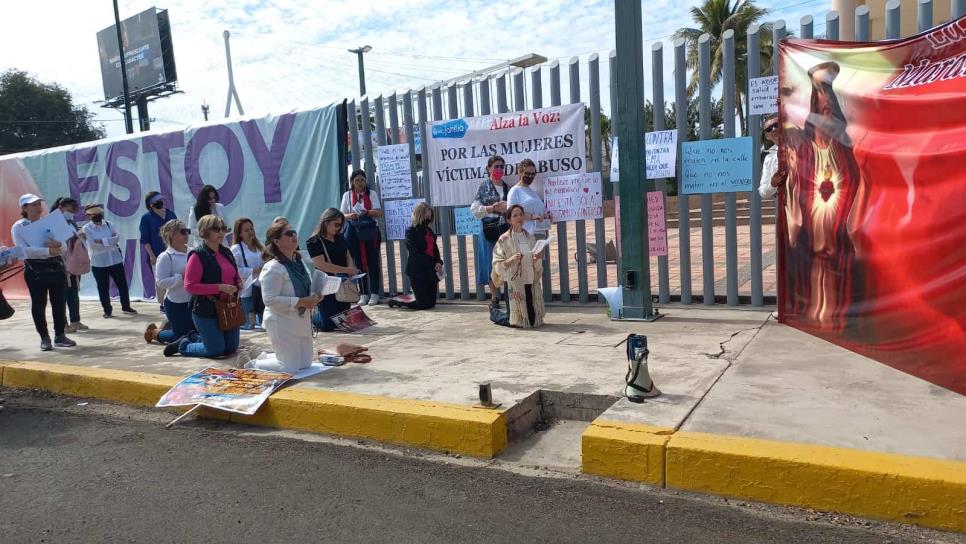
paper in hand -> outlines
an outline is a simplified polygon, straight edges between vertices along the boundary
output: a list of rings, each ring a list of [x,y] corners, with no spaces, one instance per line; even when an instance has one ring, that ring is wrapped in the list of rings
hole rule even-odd
[[[323,296],[336,293],[341,285],[342,278],[335,276],[330,276],[320,271],[316,270],[313,275],[311,290],[312,294]]]
[[[251,274],[244,282],[241,288],[242,291],[246,290],[253,286],[253,285],[257,278],[254,274]]]
[[[358,280],[366,276],[366,273],[362,273],[346,278],[342,278],[345,280],[349,280],[353,281]]]
[[[534,255],[540,254],[542,251],[548,247],[550,243],[550,239],[541,240],[536,242],[532,251]]]

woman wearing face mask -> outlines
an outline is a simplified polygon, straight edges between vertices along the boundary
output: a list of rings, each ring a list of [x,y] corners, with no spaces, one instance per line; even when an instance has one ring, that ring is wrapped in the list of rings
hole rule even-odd
[[[129,314],[137,314],[136,310],[131,307],[128,288],[121,250],[119,246],[119,236],[111,223],[104,218],[104,210],[102,204],[92,204],[85,206],[85,213],[90,221],[82,228],[89,251],[92,271],[96,281],[99,298],[104,312],[103,318],[111,318],[113,314],[109,287],[112,279],[120,297],[122,312]]]
[[[89,269],[89,261],[88,250],[83,240],[84,236],[74,218],[78,210],[78,204],[76,200],[70,197],[61,197],[56,200],[51,208],[51,213],[59,212],[63,214],[68,223],[78,231],[77,236],[68,241],[63,255],[68,271],[66,297],[66,301],[68,312],[69,322],[65,329],[68,334],[90,329],[81,322],[80,312],[79,289],[81,276],[70,272],[72,261],[86,261],[86,269]]]
[[[144,284],[144,295],[146,299],[150,295],[148,286],[157,282],[156,278],[152,277],[159,256],[165,249],[165,245],[160,234],[161,227],[167,223],[177,218],[174,212],[166,208],[163,196],[158,191],[150,191],[144,199],[146,211],[141,217],[139,227],[140,239],[146,259],[142,259],[142,267],[150,272]],[[159,286],[155,286],[156,298],[160,305],[161,312],[164,313],[165,290]]]
[[[368,186],[366,174],[364,170],[354,170],[350,177],[350,190],[345,192],[342,197],[340,210],[354,230],[359,246],[354,254],[358,257],[360,270],[368,275],[361,282],[362,296],[359,305],[375,305],[379,303],[382,286],[381,265],[380,256],[381,235],[376,218],[383,216],[378,194]]]
[[[489,283],[491,295],[491,308],[499,308],[500,300],[500,287],[491,279],[493,247],[497,240],[509,228],[504,215],[507,208],[508,185],[504,182],[505,162],[501,156],[495,155],[488,159],[486,170],[488,179],[481,183],[476,196],[470,207],[473,214],[482,221],[482,235],[476,237],[476,276],[479,286]]]
[[[198,195],[195,204],[189,209],[187,225],[192,232],[189,240],[189,244],[192,248],[203,241],[198,234],[198,221],[203,217],[210,214],[220,217],[227,222],[227,218],[224,205],[220,203],[220,199],[218,191],[212,185],[204,185]]]
[[[543,270],[542,254],[534,254],[533,249],[536,243],[535,237],[523,227],[527,215],[522,206],[513,204],[507,213],[511,229],[500,237],[494,249],[493,262],[493,280],[499,283],[506,282],[509,286],[509,322],[511,326],[525,328],[538,327],[542,324],[545,313],[541,281]]]
[[[532,234],[538,241],[548,238],[551,216],[547,211],[542,197],[530,187],[536,178],[536,167],[533,161],[529,159],[524,159],[517,165],[517,172],[519,176],[519,183],[510,190],[507,200],[507,205],[511,207],[517,204],[523,208],[525,215],[525,222],[523,228]]]
[[[34,194],[23,194],[19,200],[22,218],[12,225],[11,232],[13,242],[24,253],[24,278],[30,294],[31,304],[31,312],[35,327],[41,338],[41,351],[50,351],[52,346],[45,314],[48,297],[53,315],[55,334],[53,345],[60,347],[71,347],[77,344],[65,335],[67,322],[65,293],[67,284],[64,262],[61,257],[63,246],[61,242],[48,238],[42,245],[28,240],[24,229],[43,216],[43,199]]]

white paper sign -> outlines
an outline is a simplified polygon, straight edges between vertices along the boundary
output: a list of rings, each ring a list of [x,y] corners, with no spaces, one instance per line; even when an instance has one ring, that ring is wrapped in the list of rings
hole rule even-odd
[[[386,145],[378,147],[378,169],[380,194],[383,200],[398,198],[408,198],[412,196],[412,186],[411,167],[408,144],[398,144],[394,145]]]
[[[646,175],[647,179],[674,178],[675,170],[677,150],[677,130],[665,130],[645,133],[645,147]]]
[[[343,279],[338,276],[326,274],[318,270],[315,270],[312,277],[311,292],[314,294],[324,296],[336,293],[341,285]]]
[[[619,182],[619,165],[618,154],[619,138],[615,136],[612,139],[612,147],[610,161],[610,182]]]
[[[401,240],[405,239],[405,232],[412,222],[412,210],[419,204],[426,200],[419,198],[414,199],[396,200],[384,202],[387,235],[389,240]]]
[[[664,198],[662,191],[653,191],[647,193],[648,235],[649,256],[653,257],[658,256],[668,256],[667,232],[665,219]]]
[[[598,219],[603,217],[603,208],[600,172],[590,172],[564,176],[550,177],[544,181],[544,200],[546,208],[555,222]]]
[[[499,155],[506,159],[506,181],[513,185],[517,182],[516,164],[527,157],[536,163],[537,175],[531,188],[538,194],[542,194],[544,180],[549,177],[582,172],[586,169],[586,159],[583,104],[570,104],[542,109],[431,122],[426,125],[428,141],[424,143],[425,152],[423,158],[428,161],[431,201],[434,206],[467,206],[473,201],[481,183],[487,179],[486,164],[489,157]]]
[[[51,238],[60,242],[65,243],[76,234],[76,229],[69,224],[62,213],[51,213],[24,227],[21,231],[25,240],[28,242],[31,247],[45,247],[46,239]]]
[[[755,115],[777,113],[778,109],[778,76],[770,76],[766,77],[753,78],[749,80],[749,115]]]

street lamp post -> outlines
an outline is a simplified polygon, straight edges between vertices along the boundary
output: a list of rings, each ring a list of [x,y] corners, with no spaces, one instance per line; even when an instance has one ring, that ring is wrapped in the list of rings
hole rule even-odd
[[[372,46],[367,45],[354,49],[349,49],[348,52],[357,54],[360,86],[360,96],[366,95],[365,75],[364,68],[364,61],[363,57],[364,53],[367,53],[372,50]]]

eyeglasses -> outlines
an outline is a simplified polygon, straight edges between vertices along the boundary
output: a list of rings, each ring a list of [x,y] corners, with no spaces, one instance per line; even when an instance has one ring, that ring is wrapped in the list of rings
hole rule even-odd
[[[179,231],[181,235],[188,236],[190,233],[190,229],[186,229],[180,229]]]
[[[215,227],[211,230],[215,231],[219,231],[223,233],[228,233],[230,229],[226,225],[222,225],[219,227]]]
[[[777,124],[772,124],[764,129],[765,134],[766,133],[770,133],[777,129],[778,128]]]
[[[295,238],[297,235],[297,231],[295,230],[288,230],[283,233],[285,236]]]

